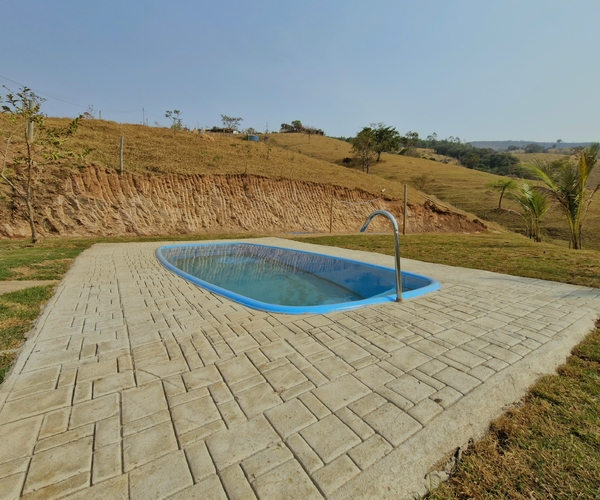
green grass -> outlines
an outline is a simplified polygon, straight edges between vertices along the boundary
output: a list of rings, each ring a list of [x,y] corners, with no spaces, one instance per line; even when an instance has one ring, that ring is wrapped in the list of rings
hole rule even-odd
[[[53,291],[53,286],[38,286],[0,295],[0,384],[17,355],[13,350],[18,348],[22,345],[25,333],[30,329],[32,323],[38,316],[42,305],[51,298]]]
[[[600,288],[600,254],[593,250],[584,250],[574,251],[550,243],[536,243],[522,236],[510,233],[502,234],[436,234],[401,235],[401,249],[402,257],[428,262],[485,270],[512,275],[543,279]],[[293,238],[298,241],[394,255],[393,235],[365,234],[361,235],[323,236]]]
[[[597,499],[600,494],[600,329],[598,328],[573,350],[573,355],[558,370],[558,374],[544,377],[533,386],[521,405],[511,410],[491,424],[488,435],[466,451],[455,475],[448,481],[430,494],[429,500],[471,499],[575,499]]]

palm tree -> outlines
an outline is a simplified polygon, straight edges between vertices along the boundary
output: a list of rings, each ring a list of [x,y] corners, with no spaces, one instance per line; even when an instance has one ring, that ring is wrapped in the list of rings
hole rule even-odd
[[[577,249],[582,249],[582,227],[593,197],[600,188],[600,183],[586,196],[586,186],[591,172],[596,165],[599,145],[595,143],[578,152],[575,164],[565,159],[549,163],[525,164],[524,168],[546,185],[538,188],[552,199],[557,202],[567,219],[570,233],[570,248]]]
[[[522,215],[527,225],[528,232],[529,237],[534,239],[537,242],[541,242],[540,232],[541,226],[541,221],[544,215],[550,207],[550,201],[547,194],[538,189],[536,189],[525,181],[519,188],[519,194],[514,194],[510,193],[509,195],[520,204],[524,212]]]
[[[501,209],[501,205],[505,192],[513,190],[516,188],[516,184],[514,180],[510,179],[501,179],[495,182],[487,184],[486,187],[489,187],[495,190],[500,191],[500,195],[498,207],[499,211]]]

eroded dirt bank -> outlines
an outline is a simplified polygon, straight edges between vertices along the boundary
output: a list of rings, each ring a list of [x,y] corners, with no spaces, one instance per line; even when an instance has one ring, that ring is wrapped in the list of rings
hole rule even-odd
[[[376,209],[388,210],[402,220],[402,202],[374,198],[372,194],[359,190],[283,179],[277,180],[245,175],[169,175],[119,174],[111,170],[91,167],[77,172],[56,171],[37,188],[35,200],[36,219],[42,235],[157,235],[191,233],[244,232],[276,233],[287,232],[305,232],[328,233],[357,232],[369,213]],[[408,232],[476,232],[486,229],[480,221],[471,221],[465,216],[426,201],[425,205],[408,203]],[[24,203],[4,185],[0,209],[0,237],[27,237],[29,233]],[[383,219],[372,222],[374,230],[389,231],[389,223]]]

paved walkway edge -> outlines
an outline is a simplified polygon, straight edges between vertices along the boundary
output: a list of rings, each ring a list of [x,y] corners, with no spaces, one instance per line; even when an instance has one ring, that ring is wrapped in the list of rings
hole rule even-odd
[[[26,339],[24,344],[20,349],[17,357],[9,372],[0,386],[0,409],[2,408],[14,385],[18,376],[28,359],[36,344],[36,340],[43,328],[43,325],[54,305],[59,299],[61,294],[64,289],[63,285],[67,276],[71,273],[71,269],[65,275],[56,288],[54,294],[51,298],[43,307],[37,319],[32,325],[31,329],[25,334]],[[74,267],[75,261],[70,268]]]
[[[431,470],[432,465],[447,457],[448,451],[465,446],[470,438],[479,439],[488,430],[490,422],[501,415],[513,404],[519,401],[533,384],[543,375],[556,373],[556,368],[565,362],[572,349],[592,331],[597,314],[590,312],[588,316],[573,324],[568,334],[563,333],[560,339],[554,339],[530,355],[487,380],[485,384],[475,389],[461,400],[461,404],[452,407],[433,420],[423,429],[371,468],[339,488],[330,499],[340,500],[352,498],[407,499],[425,495],[428,490],[426,476]],[[408,490],[414,492],[408,496],[404,495]]]

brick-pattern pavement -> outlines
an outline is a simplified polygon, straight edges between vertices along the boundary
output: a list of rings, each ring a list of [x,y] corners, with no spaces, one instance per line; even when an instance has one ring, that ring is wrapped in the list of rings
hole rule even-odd
[[[348,491],[361,475],[463,400],[465,396],[551,341],[576,330],[579,336],[590,327],[600,304],[600,290],[406,261],[411,270],[432,275],[443,283],[441,291],[401,304],[393,303],[326,315],[279,315],[252,310],[197,288],[163,268],[153,255],[157,243],[97,245],[83,253],[63,280],[19,358],[15,370],[0,389],[0,493],[1,498],[125,498],[129,499],[188,498],[321,498]]]

